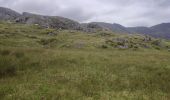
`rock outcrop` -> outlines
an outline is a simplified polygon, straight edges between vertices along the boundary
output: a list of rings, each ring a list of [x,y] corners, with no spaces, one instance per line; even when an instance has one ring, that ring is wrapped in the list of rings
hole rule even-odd
[[[16,21],[14,20],[21,16],[22,15],[10,9],[2,7],[0,7],[0,20],[11,21]]]
[[[0,8],[0,20],[6,21],[10,21],[19,23],[30,24],[34,24],[39,25],[46,28],[50,28],[63,29],[69,29],[78,30],[82,29],[80,24],[77,22],[70,19],[64,18],[65,17],[53,16],[46,16],[34,14],[25,12],[22,14],[17,13],[17,12],[7,8],[1,7]]]
[[[63,29],[70,29],[77,30],[81,28],[79,23],[75,21],[65,18],[57,16],[46,16],[29,13],[25,12],[24,11],[23,15],[16,19],[16,22],[20,23],[31,24],[36,24],[46,28],[50,28]]]

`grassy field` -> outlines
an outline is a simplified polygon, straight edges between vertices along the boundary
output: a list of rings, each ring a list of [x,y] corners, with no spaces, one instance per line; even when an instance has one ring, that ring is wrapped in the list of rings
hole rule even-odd
[[[136,35],[130,36],[126,35],[110,34],[110,32],[103,32],[88,34],[82,32],[66,30],[42,29],[37,26],[33,26],[9,24],[1,22],[0,27],[0,99],[9,100],[170,100],[170,53],[168,50],[169,42],[164,40],[162,41],[163,46],[154,45],[157,39],[153,39],[150,41],[146,42],[147,48],[143,48],[140,43],[143,37]],[[105,41],[111,40],[118,37],[129,38],[131,45],[135,45],[128,49],[114,48],[118,45],[112,41],[108,43]]]

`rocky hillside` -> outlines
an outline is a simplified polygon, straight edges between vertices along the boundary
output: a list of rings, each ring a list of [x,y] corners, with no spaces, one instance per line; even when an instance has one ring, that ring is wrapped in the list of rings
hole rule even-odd
[[[31,47],[55,48],[59,48],[86,49],[121,49],[125,50],[128,49],[133,50],[152,49],[161,50],[166,50],[170,49],[170,42],[166,40],[155,39],[155,38],[147,36],[136,34],[130,35],[132,34],[115,34],[115,32],[107,31],[101,31],[99,27],[94,24],[87,25],[87,27],[91,29],[96,28],[98,28],[98,32],[94,33],[86,32],[74,30],[58,30],[51,28],[39,28],[41,27],[35,25],[17,24],[2,22],[0,22],[0,45],[5,47],[10,45],[13,46],[20,47],[24,46],[29,47],[31,44]]]
[[[36,24],[46,28],[50,28],[65,29],[73,29],[77,30],[81,29],[81,27],[79,23],[75,21],[65,18],[57,16],[46,16],[34,14],[25,12],[22,14],[20,14],[10,9],[6,8],[0,7],[0,20],[6,20],[13,21],[18,23],[31,24]]]
[[[47,28],[51,27],[49,28],[65,29],[80,29],[80,24],[77,22],[66,18],[55,16],[46,16],[33,14],[25,12],[20,17],[16,19],[16,22],[28,24],[37,24],[46,28]]]
[[[83,24],[81,24],[77,22],[67,18],[56,16],[46,16],[34,14],[26,12],[25,12],[22,14],[20,14],[10,9],[6,8],[0,7],[0,20],[11,21],[19,23],[30,24],[35,24],[41,26],[45,28],[65,29],[77,30],[81,30],[87,32],[92,32],[90,33],[97,32],[103,30],[107,30],[112,31],[117,33],[136,34],[136,33],[140,34],[149,35],[158,38],[170,39],[170,23],[164,23],[150,27],[125,27],[119,24],[114,23],[114,24],[107,23],[101,22],[94,22]]]
[[[58,30],[51,28],[41,28],[36,25],[31,25],[3,22],[0,22],[0,100],[73,100],[144,100],[169,100],[170,96],[170,79],[169,81],[170,73],[170,42],[166,40],[161,40],[150,37],[137,34],[115,34],[115,32],[105,32],[101,31],[91,34],[86,32],[74,30]],[[90,23],[90,25],[86,25],[92,29],[99,26]]]
[[[0,20],[8,20],[13,21],[17,18],[21,16],[20,14],[10,9],[6,8],[0,7]]]

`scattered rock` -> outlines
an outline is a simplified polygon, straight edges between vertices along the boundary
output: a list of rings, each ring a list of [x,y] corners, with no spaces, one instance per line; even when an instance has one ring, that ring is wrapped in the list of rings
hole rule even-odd
[[[150,48],[151,47],[145,44],[142,44],[142,47],[146,48]]]
[[[122,38],[117,38],[112,41],[123,44],[128,42],[128,39]]]
[[[170,49],[167,50],[170,52]]]
[[[100,30],[101,31],[104,29],[97,24],[93,23],[83,23],[82,25],[81,23],[82,31],[89,33],[95,33]]]
[[[149,36],[145,36],[143,40],[145,42],[153,41],[151,40],[153,39]]]
[[[120,49],[128,49],[129,47],[127,45],[121,46],[121,45],[117,47]]]
[[[49,32],[48,35],[51,36],[57,35],[57,33],[51,32]]]
[[[81,42],[77,43],[75,43],[74,47],[76,48],[80,48],[78,49],[85,47],[85,43]]]
[[[75,31],[71,30],[70,29],[69,33],[77,33]]]

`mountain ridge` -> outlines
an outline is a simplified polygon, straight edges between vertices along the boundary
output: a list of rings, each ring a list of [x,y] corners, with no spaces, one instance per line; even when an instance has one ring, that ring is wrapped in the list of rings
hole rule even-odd
[[[11,21],[19,23],[30,24],[37,24],[43,27],[48,28],[65,29],[80,30],[88,32],[93,32],[97,30],[108,30],[119,33],[130,34],[134,34],[139,33],[137,34],[149,35],[158,38],[170,39],[170,23],[163,23],[159,24],[149,27],[126,27],[122,25],[116,23],[110,24],[112,23],[100,22],[80,23],[76,21],[66,18],[58,16],[48,16],[36,14],[31,13],[27,12],[24,12],[21,14],[15,11],[8,8],[0,7],[0,20]]]

